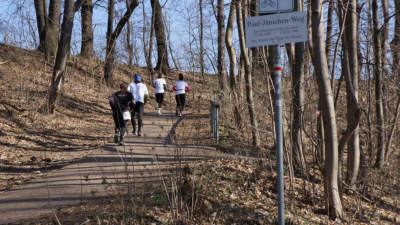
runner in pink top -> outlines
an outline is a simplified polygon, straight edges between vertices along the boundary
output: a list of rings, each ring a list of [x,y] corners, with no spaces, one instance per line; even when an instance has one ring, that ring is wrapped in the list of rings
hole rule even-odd
[[[176,93],[176,101],[177,105],[176,110],[176,115],[182,116],[183,110],[184,110],[185,100],[185,93],[189,91],[190,91],[190,89],[189,85],[185,82],[183,78],[183,74],[179,74],[179,80],[174,84],[173,89]]]

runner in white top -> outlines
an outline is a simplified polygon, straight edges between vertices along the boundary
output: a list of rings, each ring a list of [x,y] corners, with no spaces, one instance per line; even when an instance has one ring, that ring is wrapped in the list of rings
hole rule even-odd
[[[139,74],[135,74],[134,79],[134,83],[130,83],[128,89],[128,90],[132,95],[133,96],[136,103],[132,111],[132,113],[131,120],[133,128],[133,134],[136,134],[139,136],[143,135],[142,134],[143,118],[144,108],[144,104],[147,102],[148,98],[148,90],[145,84],[143,84],[141,78]],[[137,114],[138,118],[138,132],[136,133],[136,121],[135,114]]]
[[[176,101],[177,105],[176,110],[176,115],[182,116],[183,111],[185,103],[185,93],[189,91],[190,89],[189,85],[183,80],[183,74],[179,74],[179,80],[174,84],[173,89],[176,93]]]
[[[156,90],[155,91],[156,102],[158,103],[158,113],[159,115],[163,114],[161,112],[162,106],[164,99],[164,94],[166,87],[166,82],[164,78],[163,77],[163,73],[160,72],[158,77],[159,78],[154,81],[154,86]]]

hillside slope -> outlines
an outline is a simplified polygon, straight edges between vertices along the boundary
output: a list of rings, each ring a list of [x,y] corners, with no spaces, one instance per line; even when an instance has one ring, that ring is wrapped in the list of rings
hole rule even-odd
[[[46,62],[43,55],[39,52],[26,50],[4,45],[0,45],[0,98],[0,192],[9,189],[12,185],[21,183],[25,180],[41,175],[44,170],[58,168],[70,162],[81,158],[110,140],[113,133],[113,124],[108,103],[108,96],[119,88],[109,88],[102,83],[103,65],[101,61],[90,61],[75,57],[71,57],[67,64],[67,73],[65,79],[65,91],[59,100],[58,106],[54,115],[45,115],[38,112],[41,105],[45,104],[46,96],[52,73],[52,63]],[[122,82],[128,82],[131,74],[140,73],[149,88],[151,100],[146,106],[146,111],[154,111],[155,105],[154,96],[154,89],[149,85],[150,81],[149,75],[145,69],[137,67],[130,68],[124,65],[116,65],[114,73],[116,85]],[[166,107],[174,107],[173,93],[168,93],[166,99]],[[176,80],[178,74],[172,71],[167,78],[167,83],[170,84]],[[198,87],[198,82],[189,81]],[[195,99],[194,94],[188,97]],[[192,105],[189,100],[188,108]]]

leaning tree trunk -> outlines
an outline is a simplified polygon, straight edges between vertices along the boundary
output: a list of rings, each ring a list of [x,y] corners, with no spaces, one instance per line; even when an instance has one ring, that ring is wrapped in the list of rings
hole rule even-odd
[[[246,97],[249,113],[251,125],[253,142],[252,142],[254,146],[260,146],[260,135],[258,129],[258,125],[256,113],[254,105],[253,92],[252,76],[251,71],[251,67],[247,49],[245,44],[244,23],[243,21],[241,1],[237,1],[237,6],[236,4],[237,12],[237,22],[239,38],[241,53],[243,57],[245,66],[245,71],[246,93]]]
[[[384,129],[384,116],[383,107],[382,84],[382,62],[381,58],[382,56],[381,43],[381,39],[379,30],[380,28],[378,22],[378,7],[377,0],[372,0],[373,25],[373,37],[374,59],[374,65],[375,87],[375,101],[377,125],[377,156],[375,164],[375,168],[382,168],[384,161],[385,150],[384,139],[385,135],[384,134],[385,130]]]
[[[34,0],[35,9],[37,21],[37,25],[39,36],[39,45],[38,50],[42,52],[45,52],[45,47],[46,29],[47,19],[46,5],[46,1],[44,0]]]
[[[324,173],[326,208],[330,217],[335,218],[343,218],[343,210],[338,188],[337,177],[338,179],[338,144],[337,131],[336,118],[332,93],[332,91],[329,80],[329,74],[326,57],[324,37],[324,23],[322,9],[322,0],[312,0],[312,27],[313,57],[319,93],[319,98],[321,99],[322,115],[324,124],[324,128],[326,136],[325,146],[326,148],[326,157]]]
[[[129,19],[134,10],[138,4],[138,0],[132,0],[130,4],[125,13],[118,23],[114,31],[112,32],[114,1],[115,0],[109,0],[108,13],[108,19],[107,38],[106,55],[104,73],[104,78],[106,83],[110,88],[114,84],[113,77],[113,68],[115,48],[115,43],[123,28]]]
[[[46,57],[53,57],[56,55],[57,51],[59,37],[60,19],[60,0],[50,0],[49,9],[48,21],[47,25],[46,34],[45,49]]]
[[[58,91],[58,87],[60,82],[64,77],[67,58],[68,54],[70,50],[70,45],[72,33],[74,17],[74,7],[80,7],[74,4],[74,0],[64,0],[64,13],[60,39],[58,44],[58,48],[50,86],[49,88],[48,95],[47,107],[48,113],[53,114],[55,109],[57,100],[59,95]]]
[[[226,73],[225,52],[225,23],[224,4],[224,0],[218,0],[217,7],[217,13],[218,33],[218,65],[217,65],[219,77],[219,85],[221,90],[225,90],[227,85]]]
[[[81,44],[81,49],[80,56],[84,57],[85,58],[91,58],[94,56],[93,39],[93,29],[92,25],[93,11],[93,5],[92,0],[85,0],[83,4],[82,3],[81,14],[82,19],[81,26],[82,37]]]
[[[162,9],[159,0],[150,0],[152,7],[154,18],[154,29],[156,38],[157,46],[157,51],[158,55],[157,64],[155,69],[167,74],[169,68],[167,47],[166,38],[163,20],[162,15]]]

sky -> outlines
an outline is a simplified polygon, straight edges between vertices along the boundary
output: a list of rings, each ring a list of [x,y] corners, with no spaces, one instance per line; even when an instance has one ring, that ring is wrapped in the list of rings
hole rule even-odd
[[[198,21],[197,0],[191,0],[182,1],[178,0],[160,0],[160,3],[163,7],[164,18],[169,26],[171,41],[170,43],[173,50],[174,57],[182,69],[186,69],[193,68],[191,57],[192,52],[198,52]],[[38,44],[38,38],[35,12],[33,2],[33,0],[0,0],[0,42],[28,49],[35,49]],[[107,22],[107,1],[99,1],[99,5],[94,8],[93,19],[95,55],[104,59],[106,41],[105,41]],[[143,67],[145,63],[143,51],[143,1],[138,5],[130,19],[134,33],[133,39],[137,49],[137,60],[133,61]],[[205,45],[208,49],[210,53],[210,58],[209,62],[214,61],[216,45],[216,37],[216,26],[211,25],[216,22],[211,9],[206,3],[204,19],[205,25]],[[78,55],[80,50],[81,28],[81,14],[76,12],[75,17],[71,50],[73,55]],[[123,62],[127,61],[127,53],[123,51],[125,34],[121,33],[116,48],[120,50],[117,59]],[[146,26],[150,26],[151,10],[150,1],[144,1],[145,12],[146,16]],[[125,1],[121,0],[116,0],[116,9],[120,17],[125,7]],[[153,52],[153,61],[155,65],[157,53]],[[212,64],[208,72],[214,73]],[[191,22],[190,30],[192,34],[189,34],[189,17]],[[147,31],[145,40],[149,39]],[[173,66],[171,59],[170,66]]]

